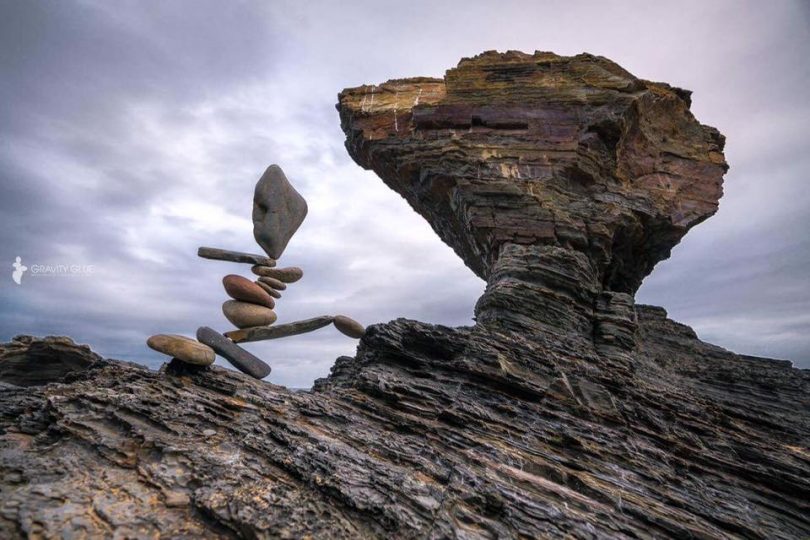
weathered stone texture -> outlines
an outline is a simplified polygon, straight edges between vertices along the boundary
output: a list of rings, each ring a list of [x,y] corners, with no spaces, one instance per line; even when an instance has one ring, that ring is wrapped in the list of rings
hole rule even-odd
[[[722,193],[722,177],[727,168],[722,152],[725,140],[716,129],[699,124],[689,111],[689,91],[638,79],[605,58],[585,54],[566,58],[549,53],[489,52],[461,62],[442,79],[414,78],[344,90],[339,96],[339,108],[348,151],[361,166],[372,169],[431,223],[440,237],[453,247],[476,274],[486,279],[504,244],[555,245],[587,254],[598,279],[607,289],[634,293],[641,281],[691,227],[715,213]]]

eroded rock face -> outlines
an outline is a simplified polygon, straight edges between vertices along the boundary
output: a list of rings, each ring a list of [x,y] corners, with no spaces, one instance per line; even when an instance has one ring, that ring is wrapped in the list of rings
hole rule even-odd
[[[505,244],[560,246],[586,254],[605,290],[634,293],[642,280],[691,227],[715,213],[722,193],[722,177],[727,168],[722,152],[725,140],[716,129],[699,124],[689,111],[689,92],[661,84],[640,80],[607,59],[588,55],[561,57],[551,53],[486,53],[460,62],[458,67],[448,71],[444,80],[413,78],[343,90],[338,105],[350,155],[363,167],[373,169],[431,223],[436,231],[480,277],[487,279]]]
[[[403,195],[489,284],[472,327],[450,328],[401,319],[366,328],[355,357],[341,357],[310,392],[296,392],[231,371],[171,364],[159,373],[107,360],[58,382],[27,388],[8,386],[0,391],[0,536],[339,538],[800,538],[810,537],[810,371],[793,369],[789,362],[741,356],[700,341],[691,329],[668,319],[663,308],[633,305],[637,283],[693,224],[715,211],[723,169],[721,136],[691,119],[687,92],[637,80],[606,59],[489,53],[463,62],[443,80],[413,79],[343,92],[340,107],[351,153]],[[276,337],[299,332],[298,325],[271,326]],[[327,317],[302,322],[316,328],[333,322]],[[235,341],[250,341],[244,330],[228,333]]]
[[[202,372],[167,368],[161,374],[110,360],[74,375],[69,384],[0,388],[0,537],[80,535],[104,537],[345,538],[732,538],[804,538],[810,531],[810,468],[808,464],[810,372],[793,369],[787,362],[742,357],[699,341],[689,328],[669,320],[661,308],[639,307],[637,367],[632,377],[592,357],[571,350],[563,337],[530,340],[481,326],[451,329],[402,319],[368,328],[355,358],[342,357],[312,392],[296,392],[215,366]]]
[[[0,382],[20,386],[36,386],[60,381],[70,374],[82,371],[101,360],[100,356],[92,352],[88,346],[75,344],[71,338],[63,336],[51,336],[41,339],[23,335],[14,337],[10,343],[0,344]]]
[[[373,170],[431,224],[436,231],[490,287],[477,310],[479,323],[518,318],[508,309],[527,294],[543,297],[544,313],[530,318],[592,334],[600,310],[613,304],[602,292],[633,294],[658,261],[668,257],[671,249],[691,227],[715,213],[722,193],[722,177],[727,168],[722,152],[725,139],[716,129],[699,124],[689,111],[689,92],[662,84],[640,80],[605,58],[585,54],[566,58],[551,53],[490,52],[462,61],[442,79],[412,78],[343,90],[338,106],[349,152],[359,165]]]

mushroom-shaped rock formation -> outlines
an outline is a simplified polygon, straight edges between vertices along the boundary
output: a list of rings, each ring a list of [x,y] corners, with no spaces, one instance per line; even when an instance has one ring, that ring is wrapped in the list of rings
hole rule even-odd
[[[605,345],[631,344],[632,320],[605,330],[603,322],[632,314],[632,296],[643,279],[691,227],[717,212],[726,165],[722,152],[725,139],[716,129],[699,124],[690,112],[690,93],[665,84],[642,81],[607,59],[586,54],[566,58],[552,53],[488,52],[461,62],[442,79],[412,78],[343,90],[338,103],[347,149],[358,164],[372,170],[412,205],[478,276],[488,280],[488,290],[477,306],[478,322],[520,323],[524,319],[554,326],[605,339]]]

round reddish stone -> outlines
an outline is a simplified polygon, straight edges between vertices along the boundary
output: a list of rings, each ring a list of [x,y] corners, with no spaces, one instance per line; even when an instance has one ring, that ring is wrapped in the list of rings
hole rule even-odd
[[[252,281],[241,276],[232,274],[223,277],[223,284],[226,292],[231,298],[245,302],[261,305],[272,309],[275,305],[275,301],[267,292]]]

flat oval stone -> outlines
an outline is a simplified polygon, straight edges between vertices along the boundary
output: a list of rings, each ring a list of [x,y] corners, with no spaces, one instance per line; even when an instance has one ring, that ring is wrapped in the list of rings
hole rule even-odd
[[[303,277],[303,270],[298,267],[272,268],[268,266],[263,266],[257,265],[252,267],[253,273],[260,276],[264,276],[274,278],[285,283],[294,283]]]
[[[344,315],[338,315],[334,317],[333,324],[340,332],[349,337],[357,339],[362,338],[365,333],[365,327],[358,322]]]
[[[276,321],[277,315],[271,309],[255,304],[234,300],[230,300],[223,303],[222,308],[223,314],[232,324],[238,328],[245,328],[271,325]]]
[[[279,292],[268,285],[260,281],[256,281],[255,284],[259,286],[271,296],[277,299],[282,297]]]
[[[208,346],[193,339],[181,335],[165,334],[156,334],[147,339],[147,345],[154,350],[190,364],[202,366],[207,366],[213,363],[215,358],[214,350]]]
[[[258,276],[263,276],[274,269],[268,265],[253,265],[251,268],[252,273]]]
[[[252,281],[242,276],[232,274],[223,277],[223,283],[226,293],[233,299],[260,305],[273,309],[275,302],[267,292]]]
[[[234,262],[247,263],[271,267],[276,265],[276,261],[265,256],[208,247],[200,247],[198,250],[198,256],[202,258]]]
[[[270,374],[271,370],[270,366],[249,352],[234,343],[223,335],[208,327],[199,327],[196,336],[199,341],[209,346],[218,354],[227,360],[235,367],[241,371],[257,379],[261,379]]]
[[[264,283],[269,286],[276,290],[286,290],[286,284],[279,280],[275,278],[267,276],[258,277],[258,281]]]

